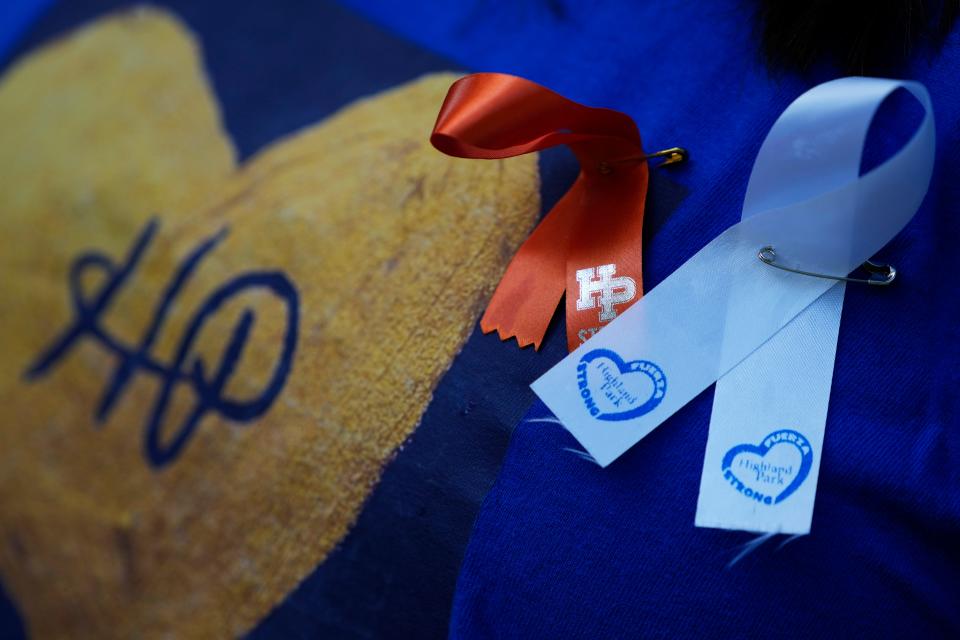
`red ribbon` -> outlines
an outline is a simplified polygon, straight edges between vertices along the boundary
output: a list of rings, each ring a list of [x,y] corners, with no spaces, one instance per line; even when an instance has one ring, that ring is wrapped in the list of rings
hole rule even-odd
[[[618,111],[583,106],[528,80],[503,74],[483,73],[464,77],[452,85],[440,111],[430,142],[440,151],[455,157],[490,159],[504,158],[567,144],[579,160],[581,171],[574,184],[517,251],[497,288],[480,324],[485,334],[497,329],[502,341],[515,336],[520,346],[539,347],[561,297],[566,290],[567,340],[572,351],[642,295],[641,240],[648,171],[637,127],[630,117]]]

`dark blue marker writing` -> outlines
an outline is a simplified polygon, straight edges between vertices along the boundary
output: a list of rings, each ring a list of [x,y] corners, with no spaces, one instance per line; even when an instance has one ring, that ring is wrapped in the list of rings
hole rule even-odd
[[[135,373],[144,372],[160,378],[161,386],[152,409],[147,418],[143,452],[152,466],[161,467],[174,460],[188,441],[205,414],[214,412],[234,421],[248,422],[264,414],[282,390],[290,372],[298,336],[299,302],[297,291],[286,275],[278,271],[247,272],[225,283],[207,297],[189,322],[170,363],[160,362],[150,353],[174,301],[202,261],[226,236],[225,229],[199,244],[180,264],[158,303],[151,321],[138,345],[128,345],[106,332],[99,321],[143,257],[159,226],[155,218],[145,226],[122,264],[117,265],[110,257],[98,252],[84,253],[74,260],[68,277],[75,319],[28,368],[24,376],[31,381],[45,376],[82,337],[93,339],[118,358],[118,364],[101,397],[95,412],[97,423],[105,421]],[[286,328],[272,376],[260,394],[252,399],[234,399],[224,395],[224,390],[239,361],[255,320],[255,312],[249,308],[245,309],[236,323],[219,362],[210,367],[197,355],[187,364],[194,343],[205,323],[229,301],[241,294],[255,290],[265,290],[280,299],[286,307]],[[161,440],[162,424],[175,387],[181,384],[191,385],[196,397],[194,406],[175,434]],[[98,290],[87,296],[82,287],[83,275],[91,270],[99,270],[106,278]]]

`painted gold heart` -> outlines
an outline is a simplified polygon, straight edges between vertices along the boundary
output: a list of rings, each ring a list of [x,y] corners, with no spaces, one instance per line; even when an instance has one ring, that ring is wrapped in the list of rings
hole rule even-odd
[[[40,636],[237,635],[252,626],[330,552],[352,524],[388,458],[414,430],[439,379],[463,344],[508,260],[535,221],[540,205],[535,157],[485,163],[451,160],[429,147],[432,118],[454,76],[437,74],[355,103],[325,121],[274,144],[239,167],[202,69],[197,43],[174,17],[154,9],[109,16],[37,51],[13,66],[0,83],[0,181],[3,185],[0,321],[0,434],[0,569],[33,634]]]

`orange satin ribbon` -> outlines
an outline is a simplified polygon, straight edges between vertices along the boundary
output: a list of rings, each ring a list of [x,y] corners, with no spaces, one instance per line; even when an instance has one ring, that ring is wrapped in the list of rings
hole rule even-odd
[[[490,159],[511,157],[566,143],[579,160],[581,171],[574,185],[552,209],[517,252],[497,288],[480,324],[485,334],[497,329],[502,341],[515,336],[521,348],[532,343],[538,349],[561,297],[566,289],[567,341],[572,351],[642,295],[641,240],[648,171],[637,127],[628,115],[613,110],[583,106],[530,81],[510,75],[483,73],[464,77],[452,85],[440,111],[430,142],[440,151],[456,157]]]

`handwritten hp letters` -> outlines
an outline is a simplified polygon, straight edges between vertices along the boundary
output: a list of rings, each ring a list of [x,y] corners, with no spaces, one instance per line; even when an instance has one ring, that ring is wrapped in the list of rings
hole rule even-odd
[[[74,316],[71,322],[29,366],[24,375],[26,381],[35,382],[50,374],[82,339],[93,340],[117,359],[117,365],[95,409],[94,416],[98,424],[105,421],[135,375],[142,373],[158,378],[160,385],[154,404],[146,417],[143,448],[148,463],[154,467],[163,467],[177,458],[206,414],[213,412],[235,422],[248,423],[265,414],[281,392],[290,373],[298,338],[299,302],[297,289],[281,271],[254,271],[244,273],[226,282],[209,294],[190,319],[178,344],[172,361],[164,362],[153,355],[152,350],[173,304],[202,262],[227,236],[226,228],[199,243],[179,264],[157,303],[151,319],[137,345],[126,344],[103,326],[101,319],[116,297],[129,282],[156,234],[160,222],[153,218],[145,225],[123,262],[118,264],[105,254],[94,251],[81,254],[72,263],[68,280]],[[192,354],[201,330],[228,302],[252,291],[263,291],[276,297],[284,304],[286,315],[285,330],[272,374],[258,396],[238,400],[225,394],[225,388],[235,372],[254,325],[256,312],[246,307],[235,324],[218,363],[213,365]],[[193,406],[174,434],[163,435],[164,422],[174,391],[180,384],[192,388],[194,396]],[[85,292],[82,284],[85,273],[98,270],[105,277],[97,291]]]

